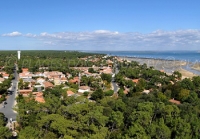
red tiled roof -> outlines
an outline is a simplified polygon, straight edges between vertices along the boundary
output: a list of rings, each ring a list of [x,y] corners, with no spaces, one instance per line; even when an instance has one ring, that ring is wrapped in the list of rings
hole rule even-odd
[[[37,82],[39,80],[46,80],[43,78],[37,78]]]
[[[66,77],[62,77],[61,80],[67,80],[67,78]]]
[[[3,77],[8,77],[9,75],[10,74],[5,74],[7,73],[3,74]]]
[[[68,90],[67,93],[68,96],[71,96],[75,94],[75,93],[70,90]]]
[[[80,86],[79,89],[86,90],[91,88],[88,86]]]
[[[22,68],[22,72],[25,73],[23,72],[28,72],[29,69],[27,68]]]
[[[124,92],[124,94],[128,94],[128,90],[126,89],[122,92]]]
[[[45,103],[45,101],[43,97],[35,97],[35,101],[42,103]]]
[[[41,92],[34,92],[31,94],[35,95],[35,101],[42,103],[46,102],[45,101],[43,97],[43,93]]]
[[[74,77],[74,78],[69,80],[70,83],[75,83],[79,82],[79,77]]]
[[[51,82],[47,82],[47,81],[43,83],[45,88],[50,88],[54,86]]]
[[[25,89],[23,90],[19,90],[19,93],[22,94],[28,94],[32,92],[32,89]]]
[[[168,101],[170,102],[178,105],[182,103],[181,102],[177,100],[171,99]]]
[[[132,80],[134,83],[138,83],[139,79],[134,79]]]

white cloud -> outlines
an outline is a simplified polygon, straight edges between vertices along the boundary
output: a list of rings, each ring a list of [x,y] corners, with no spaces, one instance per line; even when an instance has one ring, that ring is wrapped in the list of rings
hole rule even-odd
[[[196,30],[188,29],[190,30],[185,30],[167,31],[159,30],[149,33],[144,34],[136,32],[125,32],[127,33],[122,32],[103,30],[98,30],[91,32],[64,32],[50,33],[44,32],[37,35],[29,33],[22,36],[26,37],[33,37],[37,39],[41,43],[43,43],[44,47],[51,46],[55,49],[65,49],[98,50],[175,50],[173,49],[179,50],[183,49],[187,50],[194,49],[192,50],[199,49],[200,43],[200,30]],[[22,35],[21,33],[17,32],[13,32],[12,35]],[[4,35],[5,36],[11,36],[12,33]]]
[[[116,31],[114,32],[106,30],[95,30],[97,31],[89,32],[63,32],[50,34],[45,32],[46,33],[41,33],[39,37],[47,41],[51,41],[53,45],[64,46],[75,46],[72,48],[77,49],[99,49],[105,50],[103,49],[116,50],[122,50],[125,48],[129,50],[139,50],[144,49],[151,50],[184,49],[197,49],[200,44],[200,30],[184,30],[170,31],[166,31],[158,30],[151,33],[146,33],[148,34],[130,32],[128,33],[121,33]]]
[[[8,36],[12,37],[17,36],[21,36],[23,34],[17,31],[15,31],[13,32],[4,34],[1,36]]]
[[[36,37],[37,35],[30,33],[28,33],[23,36],[27,37]]]

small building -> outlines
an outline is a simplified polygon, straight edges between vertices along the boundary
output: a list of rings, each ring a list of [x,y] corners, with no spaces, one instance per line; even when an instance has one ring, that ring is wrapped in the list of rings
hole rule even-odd
[[[26,73],[30,71],[29,70],[28,68],[22,68],[22,73]]]
[[[6,79],[10,78],[9,77],[9,74],[5,74],[7,73],[3,74],[3,78]]]
[[[133,79],[132,81],[137,84],[139,80],[140,79]]]
[[[71,96],[75,94],[73,91],[69,90],[67,92],[67,96]]]
[[[169,102],[173,103],[178,105],[182,103],[180,101],[176,100],[173,98],[174,99],[170,99]]]
[[[76,85],[79,81],[79,77],[74,77],[74,78],[69,80],[70,83],[75,83]]]
[[[31,75],[34,77],[45,77],[44,73],[40,72],[37,72]]]
[[[80,86],[78,92],[80,93],[89,92],[90,91],[90,87],[88,86]]]
[[[32,92],[32,89],[22,89],[24,90],[19,90],[19,94],[20,94],[26,97]]]
[[[31,94],[33,94],[35,98],[35,102],[36,101],[40,103],[45,103],[44,96],[43,98],[43,93],[41,92],[34,92]]]
[[[37,81],[36,82],[40,84],[42,84],[46,81],[45,80],[44,78],[37,78]]]
[[[63,77],[60,79],[61,83],[66,83],[68,81],[66,77]]]
[[[61,85],[61,79],[59,78],[54,78],[54,85]]]
[[[144,90],[143,93],[148,94],[150,93],[150,90]]]
[[[45,89],[48,88],[53,88],[54,86],[51,82],[45,81],[43,84]]]

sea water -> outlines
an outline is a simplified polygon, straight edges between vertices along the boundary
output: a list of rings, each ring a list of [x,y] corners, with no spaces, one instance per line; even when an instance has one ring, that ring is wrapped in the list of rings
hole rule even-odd
[[[200,51],[90,51],[90,52],[106,54],[112,56],[130,57],[144,58],[151,59],[155,59],[172,60],[176,60],[185,61],[186,63],[186,65],[182,67],[182,68],[194,73],[195,74],[200,75],[200,71],[195,70],[190,67],[196,63],[200,63]]]

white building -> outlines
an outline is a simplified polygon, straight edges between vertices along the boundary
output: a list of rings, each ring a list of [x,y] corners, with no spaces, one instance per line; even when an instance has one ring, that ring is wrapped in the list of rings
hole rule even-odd
[[[90,92],[90,87],[88,86],[80,86],[78,91],[79,93]]]
[[[20,60],[20,55],[21,51],[18,51],[18,60]]]

